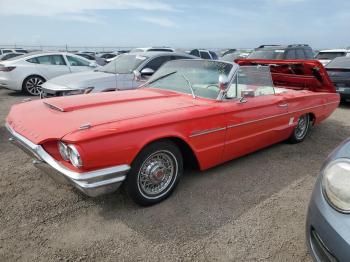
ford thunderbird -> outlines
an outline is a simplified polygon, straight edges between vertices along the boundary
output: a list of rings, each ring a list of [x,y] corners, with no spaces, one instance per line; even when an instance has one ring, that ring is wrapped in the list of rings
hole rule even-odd
[[[311,126],[319,123],[328,117],[338,106],[339,97],[323,66],[317,61],[238,60],[234,63],[194,59],[172,61],[165,64],[140,89],[124,91],[52,98],[21,103],[13,106],[7,118],[6,126],[10,136],[10,140],[34,158],[33,164],[58,181],[72,185],[89,196],[96,196],[115,191],[122,184],[133,200],[141,205],[150,205],[161,201],[168,197],[177,185],[183,172],[183,166],[192,160],[197,164],[201,171],[281,141],[288,140],[292,143],[302,142]]]

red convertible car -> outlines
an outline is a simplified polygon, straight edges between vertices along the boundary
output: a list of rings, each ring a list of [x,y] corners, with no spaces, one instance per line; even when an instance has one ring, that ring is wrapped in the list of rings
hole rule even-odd
[[[172,193],[182,174],[184,164],[193,159],[198,164],[200,171],[287,139],[293,143],[301,142],[307,134],[310,127],[327,118],[338,107],[339,97],[323,66],[318,61],[293,61],[239,60],[234,63],[204,60],[179,60],[169,62],[159,69],[142,88],[135,90],[53,98],[22,103],[13,106],[7,118],[6,126],[10,135],[10,140],[35,158],[34,164],[58,181],[70,184],[92,197],[115,191],[122,183],[134,201],[141,205],[149,205],[162,201]]]

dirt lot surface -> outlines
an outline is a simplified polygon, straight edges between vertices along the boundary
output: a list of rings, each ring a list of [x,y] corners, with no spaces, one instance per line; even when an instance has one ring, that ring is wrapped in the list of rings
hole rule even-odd
[[[201,261],[311,261],[305,246],[304,228],[307,206],[313,185],[323,160],[341,141],[350,136],[350,106],[343,105],[326,121],[312,129],[310,134],[303,143],[295,145],[281,143],[255,153],[204,172],[194,171],[187,171],[173,195],[167,200],[153,207],[141,208],[128,199],[123,191],[94,199],[86,197],[68,186],[59,185],[32,166],[30,158],[3,138],[5,132],[4,121],[11,105],[22,100],[23,96],[0,88],[0,261],[136,261],[192,260]],[[41,117],[32,115],[28,111],[28,117]]]

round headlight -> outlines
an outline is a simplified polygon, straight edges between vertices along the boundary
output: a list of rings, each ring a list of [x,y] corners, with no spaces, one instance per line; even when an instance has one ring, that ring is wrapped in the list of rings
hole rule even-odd
[[[80,155],[78,151],[74,145],[68,145],[69,155],[69,159],[72,165],[78,168],[82,167],[82,161]]]
[[[340,211],[345,212],[350,212],[350,159],[341,158],[332,162],[326,166],[323,172],[323,176],[322,183],[324,192],[329,202],[332,206]]]
[[[59,152],[61,156],[65,161],[69,161],[69,153],[67,145],[60,141],[59,140],[58,145]]]

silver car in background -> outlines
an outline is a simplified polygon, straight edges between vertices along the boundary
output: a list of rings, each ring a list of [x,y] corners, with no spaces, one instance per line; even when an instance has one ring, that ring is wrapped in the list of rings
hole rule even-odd
[[[108,64],[93,71],[67,75],[54,78],[47,82],[42,86],[43,90],[42,95],[43,98],[55,96],[60,96],[101,92],[132,89],[136,88],[148,80],[149,77],[165,63],[172,60],[197,58],[183,53],[169,52],[162,52],[150,51],[152,52],[128,53],[119,55]]]

